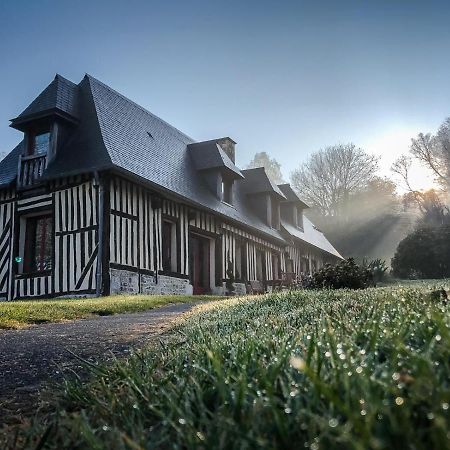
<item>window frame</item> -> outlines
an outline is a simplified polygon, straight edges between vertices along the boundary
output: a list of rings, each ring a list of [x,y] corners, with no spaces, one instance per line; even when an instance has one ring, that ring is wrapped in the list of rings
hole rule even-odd
[[[236,242],[235,261],[234,263],[235,267],[236,282],[244,282],[248,281],[247,268],[247,242],[244,240],[237,240]]]
[[[177,230],[178,226],[177,221],[172,219],[173,218],[162,216],[161,232],[161,236],[162,242],[161,248],[162,256],[162,268],[164,273],[178,273],[178,261],[179,257],[178,252],[178,235]],[[169,249],[166,246],[167,242],[165,231],[164,229],[168,224],[170,227],[170,240]],[[167,249],[171,254],[167,255]],[[167,265],[167,261],[170,263]],[[169,256],[169,258],[165,257]]]
[[[29,276],[42,276],[53,272],[55,260],[54,249],[54,216],[52,211],[47,210],[43,211],[39,211],[21,216],[20,221],[19,250],[19,256],[22,258],[19,266],[19,274]],[[50,238],[50,242],[43,241],[42,248],[45,249],[49,248],[49,255],[51,259],[51,264],[49,268],[39,269],[36,259],[37,243],[36,233],[39,219],[48,219],[51,229],[49,234]],[[41,250],[40,260],[39,264],[42,265],[45,255]],[[33,227],[32,232],[30,228],[31,223]],[[44,231],[41,237],[46,233]]]
[[[233,206],[233,180],[224,178],[222,178],[221,183],[221,200],[222,202],[227,204],[228,205]]]
[[[297,225],[296,223],[297,228],[298,228],[303,231],[304,230],[303,215],[303,209],[297,207],[296,209],[297,217],[296,216]]]
[[[282,275],[281,258],[281,253],[277,251],[272,251],[272,279],[273,281],[280,280]]]
[[[281,228],[281,207],[280,202],[276,200],[272,195],[270,200],[271,204],[271,210],[270,212],[271,228],[279,231]]]
[[[52,134],[50,129],[45,129],[37,131],[32,131],[28,133],[27,156],[43,156],[47,155],[50,151],[51,141]],[[44,135],[48,135],[48,144],[47,148],[45,152],[36,153],[36,138]]]

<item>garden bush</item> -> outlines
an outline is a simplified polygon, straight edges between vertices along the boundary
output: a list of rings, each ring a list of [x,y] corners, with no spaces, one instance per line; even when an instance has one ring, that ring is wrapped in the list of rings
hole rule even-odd
[[[446,225],[439,227],[423,227],[416,230],[401,241],[391,262],[392,270],[393,275],[400,278],[413,279],[438,278],[450,277],[450,226]]]
[[[373,277],[369,268],[358,266],[352,257],[348,259],[344,260],[333,266],[328,264],[314,274],[312,280],[311,287],[318,288],[325,288],[338,289],[342,288],[357,289],[363,289],[373,285]]]

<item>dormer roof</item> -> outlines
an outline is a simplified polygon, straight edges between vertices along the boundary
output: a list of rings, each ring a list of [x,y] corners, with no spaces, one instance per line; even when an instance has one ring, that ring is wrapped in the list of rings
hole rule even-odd
[[[243,188],[246,194],[248,195],[266,193],[272,194],[276,196],[282,200],[286,200],[286,197],[276,184],[277,183],[273,182],[267,174],[264,167],[242,170],[245,180],[243,183]]]
[[[21,129],[25,123],[50,115],[55,114],[68,120],[75,121],[78,119],[78,85],[57,74],[53,80],[19,116],[11,120],[11,127]]]
[[[231,160],[216,140],[210,140],[206,141],[189,144],[188,148],[196,169],[200,171],[205,170],[219,169],[225,172],[235,178],[245,178],[241,172]]]
[[[309,208],[309,204],[308,206],[298,195],[292,188],[290,184],[288,183],[284,183],[286,184],[282,184],[278,185],[278,188],[282,191],[286,198],[287,202],[294,203],[295,203],[303,209]]]

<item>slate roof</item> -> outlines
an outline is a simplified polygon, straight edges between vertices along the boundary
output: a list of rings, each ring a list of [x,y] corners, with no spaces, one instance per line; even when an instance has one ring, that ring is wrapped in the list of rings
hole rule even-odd
[[[240,170],[235,165],[221,147],[215,140],[189,144],[188,147],[195,166],[197,170],[222,169],[231,175],[236,178],[244,178]]]
[[[285,183],[287,184],[282,184],[278,185],[278,187],[282,192],[285,196],[288,202],[292,202],[297,204],[302,207],[302,209],[310,208],[309,207],[298,195],[292,188],[289,184]]]
[[[0,163],[0,187],[3,185],[8,185],[14,181],[17,175],[18,163],[19,155],[23,154],[23,140],[8,154],[4,158]]]
[[[323,233],[316,228],[313,224],[307,217],[303,216],[303,230],[283,220],[281,220],[281,224],[283,229],[290,235],[297,239],[298,239],[325,251],[337,257],[342,259],[342,257],[339,253],[327,239]]]
[[[214,147],[208,159],[202,160],[205,148],[210,147],[214,141],[199,143],[161,119],[96,79],[87,74],[78,86],[58,75],[18,118],[43,113],[50,107],[61,108],[65,113],[76,115],[79,120],[74,131],[58,152],[43,174],[47,179],[102,170],[114,170],[135,178],[158,190],[191,204],[196,205],[258,232],[266,237],[285,243],[283,234],[265,224],[252,209],[248,194],[268,191],[285,201],[285,195],[266,174],[263,168],[239,170],[219,145]],[[222,167],[235,175],[235,193],[232,206],[218,200],[208,188],[200,170],[208,167]],[[12,183],[17,175],[17,162],[22,150],[22,142],[0,163],[0,186]]]
[[[245,186],[244,188],[246,193],[250,194],[269,193],[274,194],[283,200],[287,200],[285,196],[276,184],[270,178],[265,171],[264,167],[242,170],[242,174],[244,175],[245,179]]]
[[[12,120],[11,126],[15,127],[33,117],[43,114],[51,110],[55,110],[66,115],[74,118],[78,118],[78,86],[65,78],[57,74],[54,79],[38,96],[19,116]]]

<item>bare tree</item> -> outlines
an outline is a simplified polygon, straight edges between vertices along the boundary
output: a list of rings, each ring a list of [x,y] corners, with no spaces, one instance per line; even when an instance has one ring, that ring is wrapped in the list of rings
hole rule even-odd
[[[410,152],[412,156],[424,165],[431,170],[437,182],[443,187],[448,190],[450,186],[450,118],[447,118],[442,124],[435,135],[420,133],[416,138],[411,140]]]
[[[346,215],[346,208],[350,195],[365,187],[374,176],[378,168],[378,157],[368,154],[362,149],[357,147],[352,143],[327,147],[311,155],[309,159],[291,174],[291,184],[310,204],[318,209],[322,215],[337,217]]]
[[[412,201],[419,209],[422,214],[423,218],[435,224],[439,223],[443,223],[445,216],[449,210],[445,205],[445,191],[439,191],[432,189],[423,192],[413,189],[410,182],[410,171],[412,164],[412,158],[402,154],[391,166],[391,171],[400,176],[408,192],[403,196],[403,203],[406,207]]]
[[[448,206],[442,206],[449,202],[450,186],[450,118],[447,118],[441,125],[435,135],[419,133],[416,138],[411,139],[410,152],[410,156],[402,155],[395,161],[391,168],[393,172],[400,176],[408,192],[407,200],[413,199],[415,203],[424,215],[430,214],[430,209],[449,210]],[[414,159],[429,169],[434,176],[436,182],[442,187],[442,191],[432,190],[425,192],[421,192],[415,189],[411,185],[409,177],[412,163]]]
[[[411,187],[410,180],[409,176],[412,164],[412,158],[405,155],[401,155],[391,166],[391,171],[398,175],[402,180],[404,184],[408,191],[412,193],[417,192]]]
[[[253,168],[264,167],[268,175],[276,184],[280,184],[284,182],[283,177],[281,171],[281,165],[275,158],[271,158],[266,152],[257,152],[247,167],[248,169]]]

